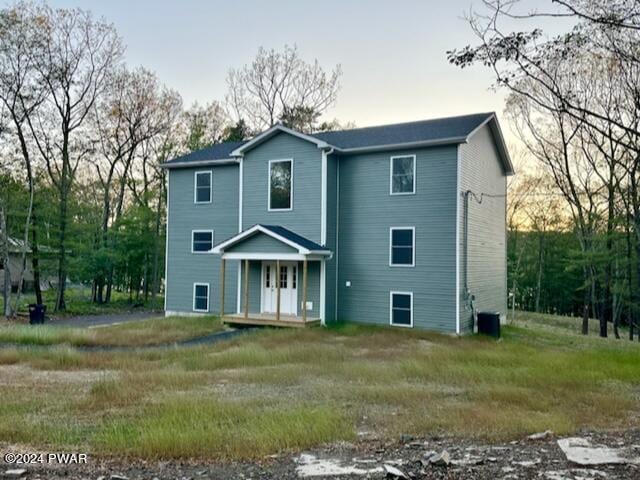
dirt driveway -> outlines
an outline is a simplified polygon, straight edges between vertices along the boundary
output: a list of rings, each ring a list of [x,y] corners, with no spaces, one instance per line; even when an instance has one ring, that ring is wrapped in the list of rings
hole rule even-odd
[[[70,317],[58,320],[53,320],[47,323],[47,325],[54,326],[58,326],[82,328],[87,328],[112,325],[129,322],[144,320],[151,318],[163,316],[165,314],[161,311],[141,311],[137,312],[128,312],[109,314],[85,315]]]

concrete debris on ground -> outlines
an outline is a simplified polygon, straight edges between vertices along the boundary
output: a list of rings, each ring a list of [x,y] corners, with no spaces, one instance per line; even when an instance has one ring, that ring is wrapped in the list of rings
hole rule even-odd
[[[26,469],[8,469],[10,470],[6,470],[4,476],[14,478],[21,477],[25,475],[26,475],[27,471]]]
[[[448,451],[446,450],[442,450],[441,452],[431,456],[428,461],[433,465],[442,466],[446,466],[450,464],[450,456]]]
[[[386,478],[394,480],[410,480],[409,476],[401,470],[391,465],[385,464],[384,469],[386,473]]]
[[[626,448],[613,448],[602,445],[594,445],[588,438],[574,437],[559,439],[557,443],[569,462],[583,466],[594,465],[619,464],[633,464],[640,465],[640,456]]]

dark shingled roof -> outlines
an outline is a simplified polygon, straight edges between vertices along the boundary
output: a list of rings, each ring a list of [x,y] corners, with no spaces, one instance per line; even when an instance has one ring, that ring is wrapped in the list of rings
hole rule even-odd
[[[312,251],[325,250],[327,249],[318,244],[306,238],[301,236],[290,230],[281,226],[275,225],[268,225],[260,224],[260,226],[272,232],[293,242],[302,247]]]
[[[164,163],[171,165],[196,162],[227,159],[231,158],[231,152],[246,142],[240,141],[235,141],[233,142],[226,142],[218,144],[193,152],[181,156]]]
[[[396,124],[384,125],[347,130],[317,133],[312,136],[340,149],[371,147],[409,143],[434,141],[466,137],[474,130],[494,114],[492,113],[480,113],[469,115],[427,120]]]
[[[360,128],[346,130],[315,133],[309,136],[315,138],[341,150],[361,148],[373,148],[421,142],[461,141],[494,114],[490,112],[460,116]],[[233,151],[247,142],[225,142],[194,152],[179,157],[165,163],[168,167],[184,165],[194,163],[229,159]]]

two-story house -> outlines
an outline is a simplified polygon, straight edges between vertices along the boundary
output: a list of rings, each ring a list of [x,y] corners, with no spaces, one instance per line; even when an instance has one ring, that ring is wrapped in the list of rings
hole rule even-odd
[[[164,165],[169,171],[165,314],[222,313],[224,322],[297,326],[338,321],[420,328],[462,334],[473,330],[473,309],[506,312],[506,177],[514,172],[496,116],[492,112],[463,116],[339,131],[305,134],[277,125],[247,141],[222,143],[172,160]]]

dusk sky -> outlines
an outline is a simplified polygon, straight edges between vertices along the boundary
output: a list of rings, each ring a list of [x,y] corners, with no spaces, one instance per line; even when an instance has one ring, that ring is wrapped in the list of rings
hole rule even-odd
[[[310,61],[317,58],[326,69],[342,64],[343,73],[338,101],[325,117],[364,126],[486,111],[503,112],[504,94],[491,91],[492,76],[489,71],[480,67],[462,70],[447,63],[445,51],[476,41],[464,17],[476,0],[420,1],[325,0],[321,1],[221,1],[187,0],[175,1],[127,0],[94,1],[84,0],[56,0],[51,2],[56,7],[80,6],[114,23],[127,46],[126,59],[130,66],[142,65],[156,72],[162,81],[182,95],[186,106],[195,101],[223,100],[226,90],[226,78],[229,68],[243,66],[253,58],[259,47],[282,49],[284,44],[297,45],[303,58]],[[502,124],[509,142],[513,139],[508,125]],[[540,1],[540,5],[549,6],[549,1]]]

